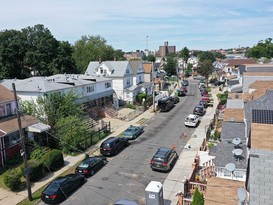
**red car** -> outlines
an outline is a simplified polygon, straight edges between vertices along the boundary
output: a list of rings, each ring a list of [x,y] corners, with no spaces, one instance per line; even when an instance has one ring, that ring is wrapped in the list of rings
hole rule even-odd
[[[202,100],[207,101],[209,104],[210,100],[210,97],[208,96],[202,96]]]

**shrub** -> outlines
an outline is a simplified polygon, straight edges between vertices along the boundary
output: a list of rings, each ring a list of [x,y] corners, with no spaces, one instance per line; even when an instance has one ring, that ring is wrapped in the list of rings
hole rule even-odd
[[[16,169],[10,169],[12,170],[8,170],[4,175],[4,184],[12,191],[19,191],[21,189],[22,183],[21,181],[22,173],[20,170]]]
[[[220,138],[220,134],[218,130],[215,130],[213,137],[214,140],[218,140]]]
[[[29,174],[30,180],[31,182],[35,182],[42,178],[44,176],[43,167],[43,163],[42,161],[34,160],[29,160],[28,163],[28,167],[30,168],[30,172]],[[23,174],[24,172],[24,168],[25,170],[24,164],[20,166],[20,168],[22,172]]]
[[[54,149],[45,154],[42,159],[43,159],[43,163],[45,171],[52,171],[56,170],[60,168],[64,165],[64,161],[62,152],[60,150]]]
[[[40,159],[45,155],[47,151],[45,149],[38,147],[40,148],[37,148],[33,151],[31,152],[30,159],[35,159],[39,160]]]
[[[135,109],[136,109],[136,106],[132,104],[128,103],[126,104],[126,108]]]

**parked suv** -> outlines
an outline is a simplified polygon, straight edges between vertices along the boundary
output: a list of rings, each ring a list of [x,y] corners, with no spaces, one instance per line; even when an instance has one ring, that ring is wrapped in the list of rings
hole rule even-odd
[[[202,116],[205,114],[206,110],[203,105],[196,105],[194,109],[193,110],[193,114],[197,115]]]
[[[178,156],[177,152],[173,149],[162,147],[157,150],[156,154],[155,154],[150,162],[150,166],[152,170],[167,171],[171,169],[174,165],[178,158]]]
[[[100,153],[105,156],[110,156],[118,154],[121,150],[129,145],[129,143],[128,139],[120,137],[109,137],[109,138],[102,142],[101,146],[100,147]]]

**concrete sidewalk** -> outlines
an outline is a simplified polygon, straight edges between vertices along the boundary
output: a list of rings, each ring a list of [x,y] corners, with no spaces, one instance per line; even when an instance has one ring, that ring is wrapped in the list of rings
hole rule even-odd
[[[184,180],[190,177],[193,171],[193,167],[194,159],[203,141],[206,137],[205,129],[207,125],[209,125],[211,120],[214,116],[216,108],[218,104],[218,99],[216,95],[219,92],[217,87],[212,88],[212,95],[214,99],[214,103],[213,107],[208,107],[205,115],[203,116],[199,125],[196,129],[192,136],[194,136],[187,143],[191,145],[191,149],[184,149],[180,155],[175,165],[171,171],[168,175],[163,184],[163,191],[165,200],[171,201],[171,205],[176,205],[178,201],[175,194],[180,191],[184,192]]]

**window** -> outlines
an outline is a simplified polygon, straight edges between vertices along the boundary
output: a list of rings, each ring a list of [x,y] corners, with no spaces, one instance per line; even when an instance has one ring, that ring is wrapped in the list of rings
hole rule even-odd
[[[130,73],[128,69],[126,69],[126,73]]]
[[[100,69],[100,74],[104,74],[102,73],[104,72],[102,66]]]
[[[87,88],[87,93],[94,92],[94,85],[90,86],[85,87]]]
[[[107,88],[111,87],[111,83],[110,82],[106,82],[105,84],[105,88]]]
[[[142,82],[141,76],[139,76],[139,82]]]
[[[4,117],[5,115],[5,106],[4,105],[0,105],[0,117]]]
[[[5,105],[7,106],[6,107],[7,115],[11,115],[12,114],[11,109],[11,104],[9,103]]]
[[[128,87],[131,83],[130,84],[130,79],[128,79],[126,80],[126,84]]]

